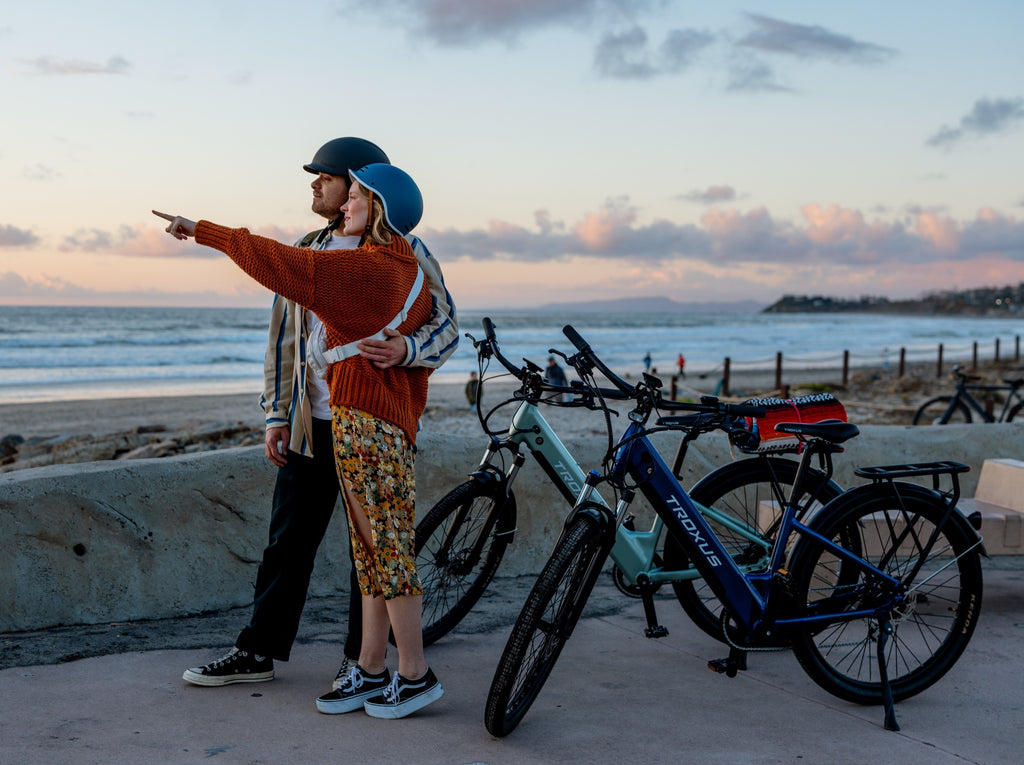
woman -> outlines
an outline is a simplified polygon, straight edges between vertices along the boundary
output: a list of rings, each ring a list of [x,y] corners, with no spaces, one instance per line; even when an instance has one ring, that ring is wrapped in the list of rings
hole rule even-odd
[[[423,657],[421,618],[422,590],[415,568],[413,452],[418,421],[426,404],[428,369],[408,367],[377,368],[359,354],[349,355],[347,349],[390,324],[403,334],[424,324],[431,312],[431,299],[410,246],[403,236],[417,224],[422,214],[422,196],[409,175],[391,165],[373,164],[351,173],[351,188],[343,212],[342,234],[363,237],[355,250],[319,251],[289,247],[238,229],[153,212],[171,223],[166,230],[180,240],[194,235],[197,243],[220,250],[263,286],[315,312],[325,326],[329,365],[326,374],[330,395],[336,464],[345,501],[363,608],[363,640],[359,660],[339,687],[316,700],[320,712],[341,713],[363,708],[374,717],[400,718],[440,698],[444,691]],[[389,633],[393,631],[399,655],[398,670],[390,678],[384,661]]]

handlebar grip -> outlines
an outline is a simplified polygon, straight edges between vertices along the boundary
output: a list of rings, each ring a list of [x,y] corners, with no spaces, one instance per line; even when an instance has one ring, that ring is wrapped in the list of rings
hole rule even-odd
[[[731,416],[762,418],[766,416],[767,412],[765,408],[752,405],[740,404],[728,404],[725,408],[727,414]]]
[[[490,317],[484,317],[482,321],[485,337],[490,341],[494,341],[496,336],[494,324]]]
[[[563,333],[578,350],[586,352],[591,350],[589,345],[575,329],[575,328],[570,325],[565,325],[563,328]]]

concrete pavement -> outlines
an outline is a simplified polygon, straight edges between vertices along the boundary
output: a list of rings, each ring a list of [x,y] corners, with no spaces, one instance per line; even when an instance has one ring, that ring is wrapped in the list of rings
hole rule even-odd
[[[314,697],[327,690],[337,664],[339,635],[320,631],[296,647],[290,662],[277,664],[277,680],[267,683],[198,689],[179,679],[185,667],[210,660],[218,650],[159,650],[102,656],[61,664],[11,668],[0,672],[0,761],[3,765],[115,763],[443,763],[451,765],[561,763],[869,763],[1018,763],[1024,748],[1024,697],[1021,648],[1024,637],[1024,569],[999,559],[987,567],[983,612],[975,636],[961,660],[943,680],[921,695],[896,705],[902,732],[883,730],[881,708],[855,706],[832,697],[811,683],[788,651],[750,656],[750,669],[733,680],[707,671],[706,660],[724,655],[722,648],[693,627],[671,597],[658,598],[659,616],[672,634],[661,640],[645,640],[640,601],[627,601],[602,582],[598,599],[619,600],[615,610],[582,620],[543,691],[517,730],[502,740],[488,735],[483,724],[483,709],[493,670],[507,636],[507,624],[478,634],[453,633],[428,650],[428,659],[447,690],[441,701],[402,721],[373,720],[361,712],[332,717],[316,713]]]

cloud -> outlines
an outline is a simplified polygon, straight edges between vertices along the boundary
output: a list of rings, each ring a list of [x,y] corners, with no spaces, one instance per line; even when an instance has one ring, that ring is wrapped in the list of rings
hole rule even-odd
[[[644,0],[543,0],[391,0],[378,0],[378,3],[348,2],[343,5],[342,14],[373,12],[376,16],[385,11],[398,23],[410,28],[415,34],[445,46],[468,46],[490,41],[514,42],[521,34],[554,25],[575,25],[610,14],[630,16],[650,4]]]
[[[749,61],[737,62],[729,68],[729,79],[726,86],[727,91],[740,92],[794,92],[793,89],[780,83],[773,68],[763,62],[753,60]]]
[[[787,55],[808,59],[812,58],[865,63],[878,63],[889,59],[899,53],[893,49],[857,40],[851,37],[835,33],[820,26],[801,25],[783,21],[758,14],[746,14],[756,28],[738,41],[739,46],[751,48],[765,53]]]
[[[197,245],[193,241],[181,242],[169,236],[162,228],[138,224],[134,226],[123,225],[113,231],[95,228],[89,229],[80,229],[65,237],[58,248],[62,252],[79,251],[88,253],[111,254],[138,257],[192,257],[205,258],[220,257],[220,252]]]
[[[58,249],[63,252],[75,251],[108,255],[148,258],[189,258],[212,259],[224,257],[219,251],[198,245],[192,240],[185,242],[174,239],[165,232],[162,226],[136,224],[135,226],[123,225],[114,230],[93,229],[79,229],[72,234],[64,237]],[[253,230],[252,232],[291,245],[308,232],[304,229],[268,226]]]
[[[606,35],[596,47],[594,62],[598,74],[605,77],[623,79],[646,79],[665,74],[677,74],[691,67],[699,53],[714,42],[715,38],[712,34],[695,30],[674,29],[670,31],[657,49],[650,48],[646,31],[637,25],[623,33]]]
[[[39,239],[35,234],[28,230],[21,229],[8,224],[0,225],[0,247],[30,247],[39,243]]]
[[[733,187],[726,185],[711,186],[704,190],[694,190],[677,196],[681,200],[703,204],[713,204],[732,201],[738,197]]]
[[[62,176],[59,172],[53,168],[38,163],[34,165],[25,167],[22,171],[22,177],[28,180],[37,181],[48,181]]]
[[[113,56],[105,64],[87,61],[74,60],[58,61],[45,56],[32,60],[21,61],[29,67],[27,74],[43,76],[58,75],[93,74],[127,74],[132,65],[124,58],[120,56]]]
[[[944,126],[935,134],[926,141],[927,145],[936,147],[949,146],[966,138],[990,135],[1007,130],[1024,118],[1024,98],[1006,99],[991,99],[983,98],[976,101],[970,112],[961,118],[957,127]]]
[[[464,231],[425,229],[421,235],[433,250],[447,258],[462,258],[474,261],[507,260],[529,263],[585,258],[598,260],[629,259],[650,265],[669,264],[684,258],[718,266],[742,264],[863,267],[870,265],[966,261],[981,256],[998,256],[1024,262],[1024,222],[985,209],[972,221],[958,222],[935,211],[919,210],[898,221],[869,220],[862,212],[836,206],[805,205],[797,222],[776,220],[764,207],[746,212],[716,208],[707,211],[697,224],[681,224],[666,220],[639,223],[637,212],[626,198],[618,198],[572,225],[552,223],[547,213],[538,213],[536,230],[494,220],[486,228]]]

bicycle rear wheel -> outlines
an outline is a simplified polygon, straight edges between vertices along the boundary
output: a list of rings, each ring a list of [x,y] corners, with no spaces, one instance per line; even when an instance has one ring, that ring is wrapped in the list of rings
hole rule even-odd
[[[445,635],[461,622],[481,597],[498,569],[513,532],[516,515],[516,499],[510,490],[506,498],[503,484],[497,481],[470,480],[454,489],[439,500],[416,527],[416,564],[423,591],[423,643],[428,646]]]
[[[972,422],[971,412],[966,405],[958,401],[950,414],[949,419],[944,422],[942,421],[953,400],[952,396],[941,396],[929,400],[918,409],[913,418],[913,425],[965,424]]]
[[[840,537],[856,530],[864,559],[902,582],[906,599],[890,616],[892,631],[887,640],[885,663],[895,701],[913,696],[936,682],[953,666],[966,647],[976,625],[982,601],[982,576],[978,538],[962,516],[952,515],[943,523],[947,508],[938,500],[900,488],[902,496],[897,496],[892,488],[868,486],[849,493],[821,513],[813,525],[814,530],[848,548]],[[883,704],[877,652],[880,624],[877,618],[864,618],[801,631],[793,635],[792,650],[811,679],[834,696],[859,704]],[[799,541],[791,567],[797,610],[808,608],[822,611],[867,609],[884,594],[884,585],[849,565],[842,565],[843,577],[837,574],[839,559],[808,536]],[[941,523],[938,538],[929,552],[922,549]]]
[[[505,736],[517,726],[536,698],[550,674],[566,642],[571,635],[596,581],[609,549],[602,530],[594,519],[580,514],[571,523],[559,541],[534,586],[513,628],[495,672],[486,702],[485,723],[487,730],[494,736]]]
[[[796,475],[798,463],[787,459],[772,457],[757,457],[728,464],[710,473],[695,485],[690,493],[691,499],[706,507],[712,507],[729,516],[764,539],[770,540],[774,538],[784,502],[788,496]],[[703,579],[672,582],[675,595],[685,612],[703,632],[725,643],[721,620],[722,604]],[[767,565],[768,555],[764,548],[706,516],[713,529],[737,563],[746,567]],[[808,476],[808,493],[800,501],[799,517],[805,520],[820,507],[841,493],[841,488],[818,471],[812,469]],[[664,548],[665,568],[674,572],[690,568],[689,558],[675,538],[667,535]]]

